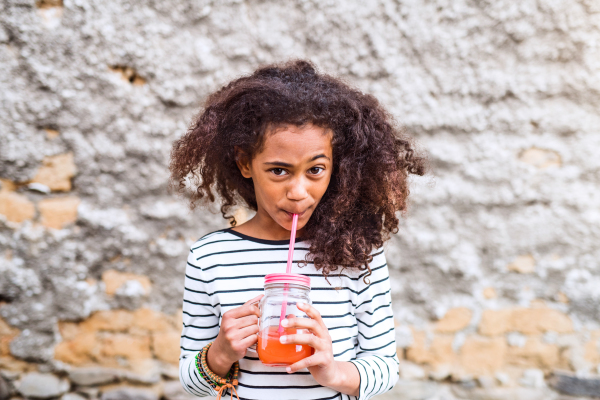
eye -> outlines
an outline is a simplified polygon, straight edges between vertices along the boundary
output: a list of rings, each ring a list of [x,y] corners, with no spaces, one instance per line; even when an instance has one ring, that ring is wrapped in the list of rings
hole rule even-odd
[[[322,171],[325,169],[321,167],[313,167],[309,169],[309,173],[313,175],[318,175]]]
[[[282,176],[284,175],[286,171],[284,169],[280,168],[274,168],[270,170],[270,171],[277,176]]]

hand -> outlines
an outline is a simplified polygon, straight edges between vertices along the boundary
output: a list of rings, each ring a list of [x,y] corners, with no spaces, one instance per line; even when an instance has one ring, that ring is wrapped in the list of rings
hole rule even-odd
[[[282,326],[287,327],[301,329],[306,329],[311,333],[287,335],[280,337],[281,343],[292,344],[302,344],[311,346],[315,350],[314,354],[297,362],[286,368],[287,373],[292,373],[307,367],[311,374],[320,385],[331,387],[338,386],[338,381],[340,376],[338,363],[334,360],[332,348],[332,341],[327,328],[323,321],[319,312],[313,307],[304,303],[297,303],[298,309],[306,313],[311,319],[293,317],[282,320]]]
[[[223,314],[220,327],[219,334],[210,348],[207,355],[207,360],[209,368],[215,373],[224,377],[231,367],[234,362],[244,357],[247,348],[257,342],[258,324],[258,319],[260,316],[260,311],[258,307],[255,303],[265,295],[261,295],[249,300],[241,306],[230,310]]]

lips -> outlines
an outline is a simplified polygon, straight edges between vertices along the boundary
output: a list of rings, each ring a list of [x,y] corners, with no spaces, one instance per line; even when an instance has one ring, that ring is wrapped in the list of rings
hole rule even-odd
[[[287,213],[290,218],[292,218],[294,213],[283,210],[283,211]],[[300,213],[296,212],[297,213],[299,218],[301,218],[306,211],[305,209],[304,211]]]

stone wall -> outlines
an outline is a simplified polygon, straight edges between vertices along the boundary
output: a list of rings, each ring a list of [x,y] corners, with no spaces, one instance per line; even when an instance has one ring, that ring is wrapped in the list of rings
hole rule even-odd
[[[187,211],[185,201],[167,193],[169,144],[182,134],[208,93],[260,64],[303,56],[378,97],[428,152],[433,167],[431,176],[413,181],[411,208],[386,250],[392,277],[401,381],[387,399],[554,399],[561,394],[600,396],[598,376],[600,363],[600,156],[600,3],[594,0],[540,1],[315,1],[165,1],[0,0],[0,372],[0,398],[43,397],[122,399],[181,399],[176,371],[184,264],[188,246],[205,233],[227,226],[212,210]]]

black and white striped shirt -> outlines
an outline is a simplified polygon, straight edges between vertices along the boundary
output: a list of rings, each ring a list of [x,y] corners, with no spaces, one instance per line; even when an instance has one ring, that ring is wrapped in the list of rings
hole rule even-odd
[[[396,353],[394,321],[392,312],[389,273],[382,248],[374,251],[374,260],[370,265],[373,274],[368,277],[369,286],[362,280],[366,272],[344,270],[342,275],[333,274],[329,276],[330,285],[311,263],[299,269],[297,262],[303,260],[308,250],[307,243],[300,240],[296,243],[292,272],[311,276],[310,297],[314,306],[320,313],[332,339],[335,360],[353,362],[360,373],[360,397],[349,396],[318,384],[306,369],[288,375],[283,367],[269,367],[262,364],[254,353],[249,352],[240,361],[240,373],[237,391],[241,400],[262,400],[323,399],[364,400],[390,390],[398,379],[399,362]],[[186,391],[197,396],[215,396],[216,392],[202,379],[195,368],[194,357],[204,346],[217,337],[223,313],[262,293],[265,274],[285,272],[289,240],[276,241],[256,239],[228,229],[211,233],[198,240],[192,247],[187,261],[183,307],[183,325],[179,371],[181,383]]]

